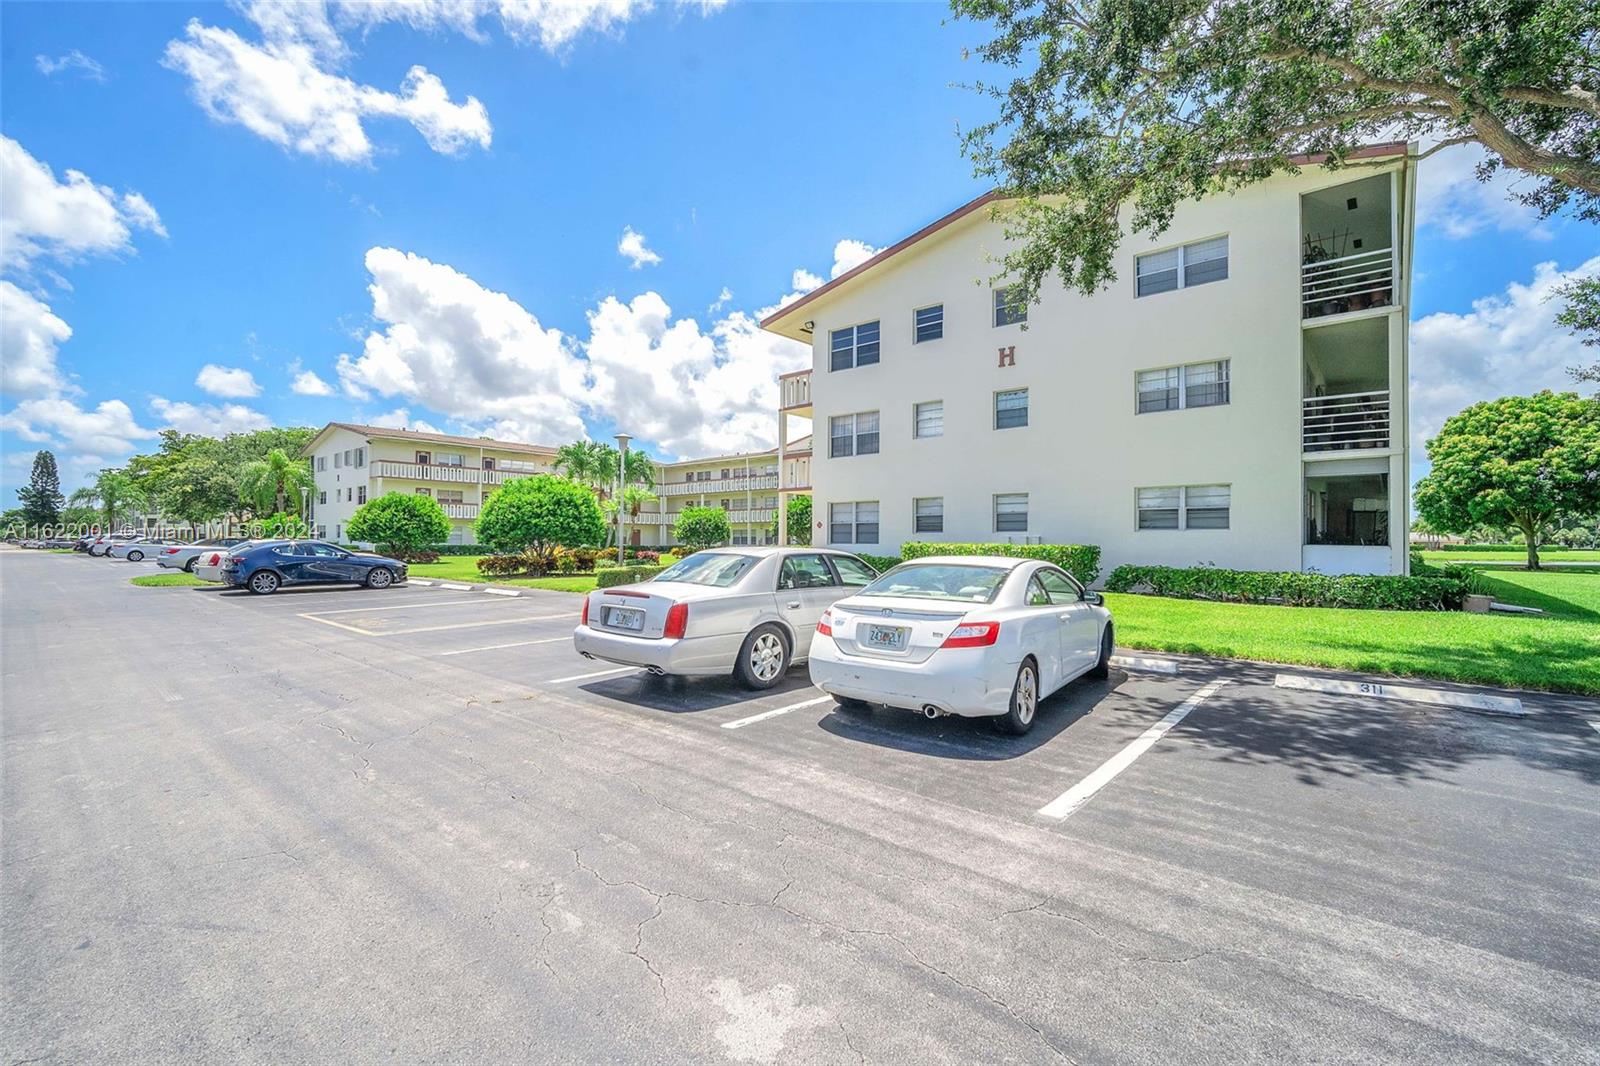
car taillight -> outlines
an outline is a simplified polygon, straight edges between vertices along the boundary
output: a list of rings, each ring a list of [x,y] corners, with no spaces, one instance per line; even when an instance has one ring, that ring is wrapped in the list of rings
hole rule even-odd
[[[180,549],[174,547],[163,549],[163,554],[166,555],[176,554]]]
[[[228,561],[231,565],[238,566],[244,562],[244,558],[241,556],[231,556]]]
[[[955,626],[941,646],[943,648],[983,647],[994,645],[998,638],[1000,622],[968,622]]]
[[[824,635],[831,636],[833,632],[832,627],[832,622],[831,611],[824,611],[818,622],[816,631],[820,635]]]
[[[589,614],[589,598],[585,595],[583,602],[580,620],[580,625],[587,625]]]
[[[689,609],[687,603],[675,603],[669,608],[666,618],[663,634],[664,638],[682,638],[685,634]]]

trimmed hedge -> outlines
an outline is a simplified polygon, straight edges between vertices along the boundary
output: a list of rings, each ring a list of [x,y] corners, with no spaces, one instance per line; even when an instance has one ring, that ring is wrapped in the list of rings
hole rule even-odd
[[[1428,551],[1457,552],[1504,552],[1509,550],[1526,551],[1526,543],[1520,541],[1497,544],[1456,544],[1442,543],[1436,547],[1431,547],[1424,545],[1416,545]],[[1540,547],[1548,546],[1542,543]]]
[[[430,550],[442,556],[475,556],[492,554],[494,550],[486,546],[473,544],[438,544],[430,546]]]
[[[1473,590],[1477,575],[1467,567],[1449,566],[1434,569],[1426,576],[1380,575],[1330,575],[1312,572],[1274,572],[1230,570],[1210,567],[1187,568],[1123,565],[1114,569],[1105,583],[1107,591],[1230,602],[1369,609],[1425,611],[1460,610],[1464,596]]]
[[[905,542],[902,546],[902,559],[906,561],[920,557],[940,555],[985,555],[1035,559],[1051,562],[1070,573],[1082,584],[1091,585],[1099,578],[1100,547],[1092,545]]]
[[[901,557],[893,556],[881,556],[858,552],[854,552],[856,556],[866,562],[881,574],[891,568],[899,564],[903,561]]]
[[[666,568],[659,566],[639,565],[641,566],[615,567],[596,566],[596,588],[606,588],[634,583],[652,578]]]

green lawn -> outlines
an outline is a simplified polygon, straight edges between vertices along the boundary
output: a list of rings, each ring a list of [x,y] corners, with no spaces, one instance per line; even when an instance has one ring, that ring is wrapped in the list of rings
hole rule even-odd
[[[137,576],[130,580],[133,585],[143,587],[192,587],[208,585],[213,583],[203,581],[188,573],[179,572]]]
[[[1131,648],[1312,665],[1383,674],[1433,677],[1463,682],[1600,694],[1600,571],[1484,571],[1485,590],[1499,601],[1546,609],[1547,616],[1385,611],[1233,604],[1107,593],[1105,597],[1115,616],[1118,644]]]
[[[418,578],[537,588],[557,591],[578,593],[592,591],[595,587],[595,575],[561,575],[536,578],[487,578],[476,569],[477,556],[441,556],[437,562],[408,565],[409,576]]]
[[[1516,548],[1508,548],[1503,550],[1487,551],[1448,551],[1424,550],[1422,554],[1424,561],[1431,565],[1451,563],[1510,562],[1526,564],[1526,551]],[[1600,550],[1588,549],[1566,549],[1553,548],[1539,550],[1540,562],[1587,562],[1600,566]]]

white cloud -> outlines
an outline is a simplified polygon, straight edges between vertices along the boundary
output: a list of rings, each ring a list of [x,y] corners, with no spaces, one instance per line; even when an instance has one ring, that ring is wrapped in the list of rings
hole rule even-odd
[[[168,400],[159,396],[151,398],[150,409],[163,423],[163,428],[172,428],[182,432],[217,437],[236,432],[248,432],[272,427],[272,421],[264,414],[240,404],[210,405]]]
[[[14,398],[49,395],[68,387],[57,366],[56,357],[58,346],[70,338],[72,331],[64,321],[52,313],[48,306],[9,282],[0,281],[0,351],[5,355],[0,361],[0,392]]]
[[[1549,239],[1553,232],[1540,221],[1533,209],[1512,199],[1510,194],[1521,188],[1530,188],[1535,179],[1514,170],[1502,169],[1488,182],[1477,181],[1476,169],[1486,156],[1485,150],[1476,145],[1461,145],[1443,150],[1422,163],[1418,169],[1417,218],[1419,228],[1430,228],[1450,239],[1460,239],[1487,229],[1502,232],[1516,232],[1535,239]]]
[[[259,395],[261,389],[249,370],[242,368],[231,368],[213,364],[205,364],[196,376],[195,384],[204,391],[218,397],[234,399],[247,398]]]
[[[709,305],[708,311],[712,313],[719,311],[732,300],[733,294],[730,288],[724,286],[720,291],[719,295],[716,301]]]
[[[1530,283],[1513,282],[1505,291],[1475,300],[1469,313],[1438,312],[1411,324],[1411,415],[1414,462],[1427,462],[1423,442],[1437,432],[1447,418],[1475,402],[1510,395],[1529,395],[1542,389],[1571,390],[1577,387],[1565,371],[1570,366],[1593,361],[1592,349],[1585,349],[1578,339],[1553,321],[1561,306],[1559,298],[1551,299],[1554,288],[1567,278],[1600,275],[1600,255],[1563,274],[1552,261],[1537,265]]]
[[[880,250],[862,241],[846,238],[837,242],[834,251],[834,261],[829,278],[836,278],[869,259]]]
[[[618,253],[630,261],[630,268],[636,270],[646,265],[655,265],[662,262],[662,257],[647,247],[645,235],[636,231],[630,226],[626,226],[616,248]]]
[[[412,124],[436,152],[454,155],[474,144],[487,149],[493,136],[486,109],[476,97],[468,96],[463,104],[452,103],[442,81],[421,66],[412,66],[397,94],[376,89],[330,71],[329,39],[307,38],[307,27],[317,23],[304,14],[320,7],[258,5],[249,11],[266,38],[261,44],[250,43],[231,31],[189,21],[186,40],[169,41],[163,63],[189,77],[196,100],[217,121],[239,124],[270,141],[302,153],[347,162],[366,162],[374,152],[362,120],[374,116],[403,118]]]
[[[0,199],[0,265],[8,269],[27,269],[35,259],[46,256],[69,263],[90,255],[116,254],[131,249],[131,230],[142,229],[166,236],[158,215],[142,195],[135,192],[116,193],[112,188],[95,184],[85,173],[67,169],[64,182],[57,181],[50,167],[34,158],[15,140],[0,135],[0,185],[5,193]]]
[[[324,397],[333,395],[335,391],[332,386],[313,371],[300,369],[299,361],[295,360],[290,367],[290,372],[293,376],[291,384],[291,391],[296,394],[305,396]]]
[[[104,83],[107,79],[105,71],[99,63],[79,50],[73,49],[63,55],[55,58],[42,54],[36,55],[36,67],[43,75],[50,76],[63,72],[80,71],[85,78]]]
[[[442,432],[426,420],[411,418],[409,408],[400,407],[391,411],[368,417],[357,419],[362,424],[388,428],[405,429],[419,432],[436,433]]]
[[[23,401],[0,418],[0,429],[15,434],[23,440],[71,453],[105,455],[127,455],[141,443],[157,434],[138,425],[127,404],[120,400],[106,400],[90,411],[59,395]]]
[[[791,283],[794,290],[802,295],[821,286],[825,282],[821,277],[803,268],[796,268],[792,273]]]

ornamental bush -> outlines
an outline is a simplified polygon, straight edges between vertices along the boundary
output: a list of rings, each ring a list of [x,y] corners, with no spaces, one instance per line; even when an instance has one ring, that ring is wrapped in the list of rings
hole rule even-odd
[[[920,557],[940,555],[990,555],[1044,560],[1059,566],[1085,585],[1092,585],[1099,577],[1100,547],[1091,545],[904,542],[901,547],[902,560],[907,561]]]
[[[388,554],[401,558],[424,552],[432,545],[450,537],[450,523],[441,505],[433,497],[395,491],[372,499],[357,508],[346,528],[346,537],[352,541],[373,543]]]
[[[731,526],[726,512],[718,507],[686,507],[679,513],[674,530],[676,538],[692,551],[727,544],[731,538]]]
[[[605,523],[602,511],[591,490],[568,479],[542,475],[510,480],[493,493],[483,505],[475,526],[478,539],[498,553],[532,552],[540,562],[539,571],[547,569],[554,549],[558,547],[574,548],[597,543],[605,537]]]
[[[1426,576],[1380,575],[1331,575],[1312,572],[1275,572],[1230,570],[1210,567],[1187,568],[1123,565],[1114,569],[1104,585],[1108,591],[1230,602],[1369,609],[1436,611],[1460,609],[1464,597],[1475,589],[1478,578],[1472,568],[1449,565],[1430,569]]]
[[[638,566],[616,567],[598,566],[595,571],[597,588],[608,588],[648,580],[661,572],[665,568],[660,566]]]

